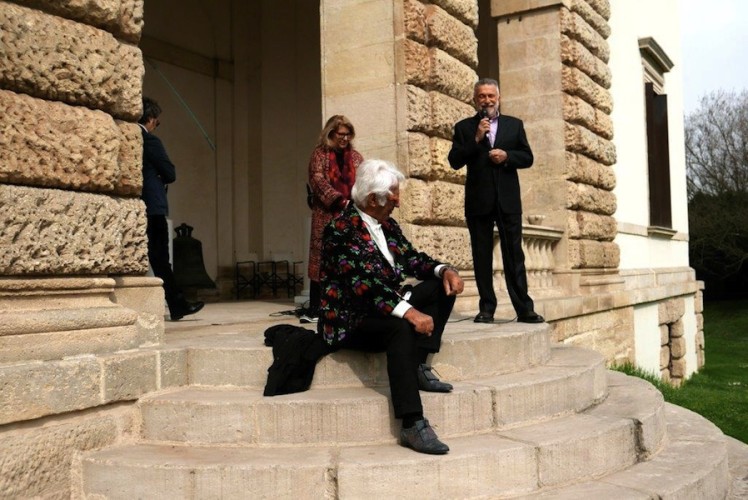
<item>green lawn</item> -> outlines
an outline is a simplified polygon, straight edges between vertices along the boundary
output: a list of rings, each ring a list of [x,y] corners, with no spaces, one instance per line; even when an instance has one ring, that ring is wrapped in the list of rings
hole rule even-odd
[[[694,375],[678,389],[659,383],[654,383],[663,393],[666,401],[682,406],[702,415],[717,425],[725,433],[748,444],[748,299],[739,301],[707,302],[704,306],[704,323],[706,358],[706,365],[699,373]],[[644,374],[630,368],[622,367],[621,371],[639,376]],[[651,382],[653,377],[643,376]]]

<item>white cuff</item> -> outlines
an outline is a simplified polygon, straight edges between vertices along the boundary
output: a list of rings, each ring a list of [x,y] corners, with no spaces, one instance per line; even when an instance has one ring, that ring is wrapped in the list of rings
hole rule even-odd
[[[442,277],[440,273],[441,269],[448,266],[445,264],[440,264],[435,267],[434,272],[436,278],[440,278]]]
[[[413,306],[406,301],[400,301],[391,314],[392,315],[399,318],[403,318],[405,313]]]

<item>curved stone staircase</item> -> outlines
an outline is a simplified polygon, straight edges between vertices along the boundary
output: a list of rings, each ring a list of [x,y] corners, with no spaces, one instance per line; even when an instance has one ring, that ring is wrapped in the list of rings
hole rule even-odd
[[[696,499],[727,498],[730,488],[727,446],[723,434],[703,417],[664,402],[660,393],[645,381],[606,370],[603,358],[595,352],[550,344],[550,326],[517,324],[487,325],[459,322],[448,325],[442,350],[431,362],[442,379],[454,383],[454,393],[422,393],[426,416],[451,451],[445,456],[422,455],[397,445],[399,422],[392,417],[383,355],[345,351],[329,355],[318,364],[310,391],[268,398],[261,396],[272,357],[271,349],[262,345],[262,331],[205,335],[171,341],[161,350],[179,353],[190,384],[151,394],[139,400],[140,436],[130,442],[82,455],[76,466],[73,496],[95,498],[345,498],[537,498]]]

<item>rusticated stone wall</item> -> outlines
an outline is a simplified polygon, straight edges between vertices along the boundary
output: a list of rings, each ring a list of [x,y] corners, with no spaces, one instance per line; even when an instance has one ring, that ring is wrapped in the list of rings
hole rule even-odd
[[[480,22],[499,22],[500,83],[502,90],[502,110],[525,119],[536,156],[536,165],[522,174],[526,214],[544,216],[547,226],[564,228],[564,235],[555,252],[557,269],[617,269],[620,250],[613,241],[616,231],[613,163],[617,160],[613,144],[612,101],[609,91],[612,76],[608,67],[609,5],[607,1],[554,2],[535,0],[521,10],[510,2],[493,2],[494,19],[484,19]],[[452,171],[447,162],[453,124],[472,113],[472,83],[476,82],[478,2],[445,0],[427,3],[416,0],[404,0],[404,38],[400,44],[404,61],[403,82],[407,87],[407,138],[409,182],[404,197],[401,219],[413,225],[406,227],[415,243],[462,268],[472,268],[468,233],[464,226],[464,170]]]
[[[142,137],[136,121],[141,114],[142,56],[137,46],[143,23],[143,0],[0,0],[0,471],[0,497],[69,497],[70,465],[77,451],[114,443],[133,428],[130,405],[120,403],[135,400],[143,394],[182,381],[171,380],[169,366],[175,359],[147,349],[163,340],[163,291],[160,280],[141,276],[148,270],[145,207],[139,197],[142,185]]]
[[[500,75],[503,111],[520,116],[525,120],[530,140],[536,155],[535,166],[522,174],[524,208],[527,213],[545,215],[547,225],[564,228],[565,234],[557,249],[558,270],[616,269],[620,260],[619,247],[613,242],[618,227],[613,216],[616,210],[615,176],[611,167],[617,160],[613,143],[612,102],[610,90],[612,76],[608,65],[609,53],[608,45],[610,8],[608,0],[529,0],[523,3],[493,1],[492,14],[498,24]]]
[[[478,22],[477,2],[470,0],[443,0],[427,3],[416,0],[404,0],[404,39],[399,43],[404,61],[403,83],[407,88],[406,132],[407,136],[407,174],[410,178],[404,191],[400,218],[413,243],[419,248],[462,269],[472,268],[469,236],[464,222],[464,194],[465,168],[455,172],[448,164],[447,156],[451,146],[452,130],[455,122],[475,113],[472,103],[472,85],[477,79],[477,39],[474,31]]]
[[[680,386],[689,375],[689,368],[693,371],[694,367],[689,367],[686,357],[688,352],[696,352],[696,370],[701,369],[705,364],[703,325],[703,291],[697,291],[695,296],[673,297],[658,303],[658,312],[661,344],[660,359],[660,371],[662,379],[676,386]],[[685,305],[686,300],[694,300],[694,309],[697,320],[696,335],[692,340],[694,345],[688,345],[689,341],[685,333],[684,319],[686,310]]]
[[[116,0],[60,1],[28,0],[11,3],[0,0],[0,127],[4,131],[0,137],[0,240],[4,249],[0,262],[0,276],[142,274],[147,271],[144,206],[138,198],[142,184],[141,172],[142,138],[136,122],[141,113],[141,88],[144,69],[141,53],[137,46],[143,22],[143,0]]]
[[[86,24],[66,19],[37,10],[3,2],[0,10],[3,50],[0,54],[0,82],[3,88],[51,100],[62,101],[72,105],[81,105],[106,111],[118,118],[136,121],[141,114],[141,88],[144,69],[140,50],[134,45],[120,42],[110,33]],[[36,2],[40,7],[57,4],[50,2]]]
[[[141,165],[142,135],[137,124],[113,120],[111,116],[103,112],[36,98],[6,90],[0,90],[0,115],[7,124],[0,139],[0,182],[11,184],[75,190],[86,190],[127,196],[138,194],[142,183]]]
[[[146,269],[142,264],[147,261],[147,248],[144,229],[146,222],[140,199],[111,197],[52,189],[46,189],[0,184],[0,241],[7,242],[0,257],[0,273],[7,275],[111,274],[143,274]]]
[[[407,155],[402,165],[407,165],[409,180],[404,191],[400,218],[413,242],[430,253],[463,269],[472,269],[471,247],[464,217],[464,186],[466,170],[452,170],[447,161],[454,123],[475,113],[472,101],[473,84],[479,77],[475,70],[478,66],[477,51],[478,2],[474,0],[443,0],[430,2],[403,0],[404,35],[398,46],[403,62],[403,70],[399,75],[404,87],[406,139],[402,142]],[[550,222],[553,227],[533,225],[544,223],[548,200],[543,199],[542,207],[527,211],[529,224],[525,228],[525,248],[530,286],[537,298],[557,294],[555,269],[568,267],[565,258],[558,264],[554,255],[566,223],[566,217]],[[590,215],[579,219],[576,225],[606,236],[611,229],[602,222],[613,222],[612,218],[601,222]],[[500,253],[497,245],[495,253],[495,285],[498,291],[505,290]],[[469,280],[468,290],[458,305],[458,309],[474,308],[474,291]],[[533,60],[526,46],[521,54],[508,53],[508,57],[516,57],[521,61]],[[547,172],[541,165],[537,182],[527,182],[543,186]],[[559,129],[554,137],[563,138],[564,131],[559,107]],[[612,180],[612,171],[608,170],[594,175]],[[550,199],[560,199],[565,214],[567,197],[556,195]],[[516,116],[535,118],[531,111],[521,110]],[[544,73],[541,78],[531,80],[549,86]],[[576,197],[585,202],[596,193]],[[496,21],[487,16],[479,22],[488,23]],[[560,80],[554,87],[561,93]],[[521,81],[525,81],[529,75],[524,74]],[[611,127],[609,119],[603,126]],[[560,65],[560,56],[554,60]]]
[[[611,16],[608,0],[584,2],[579,0],[571,3],[571,8],[561,7],[561,26],[562,88],[566,94],[563,101],[563,115],[566,122],[565,136],[567,155],[568,209],[569,264],[573,268],[617,268],[620,259],[619,250],[614,241],[618,227],[613,216],[616,209],[616,199],[612,191],[615,186],[615,179],[610,167],[617,161],[613,142],[613,126],[610,114],[612,110],[610,93],[611,73],[608,66],[609,50],[606,40],[611,32],[606,20]]]
[[[42,10],[61,17],[81,22],[107,31],[118,38],[131,43],[137,45],[140,39],[144,22],[143,15],[143,0],[14,0],[15,3]]]

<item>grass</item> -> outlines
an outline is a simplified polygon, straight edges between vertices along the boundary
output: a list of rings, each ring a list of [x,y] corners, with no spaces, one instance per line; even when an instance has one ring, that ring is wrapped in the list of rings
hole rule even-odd
[[[706,363],[703,369],[677,388],[665,384],[652,375],[630,365],[615,367],[619,371],[645,379],[654,384],[663,394],[666,401],[689,409],[707,418],[720,428],[724,433],[748,444],[748,300],[736,300],[720,302],[707,302],[704,306],[704,323]]]

